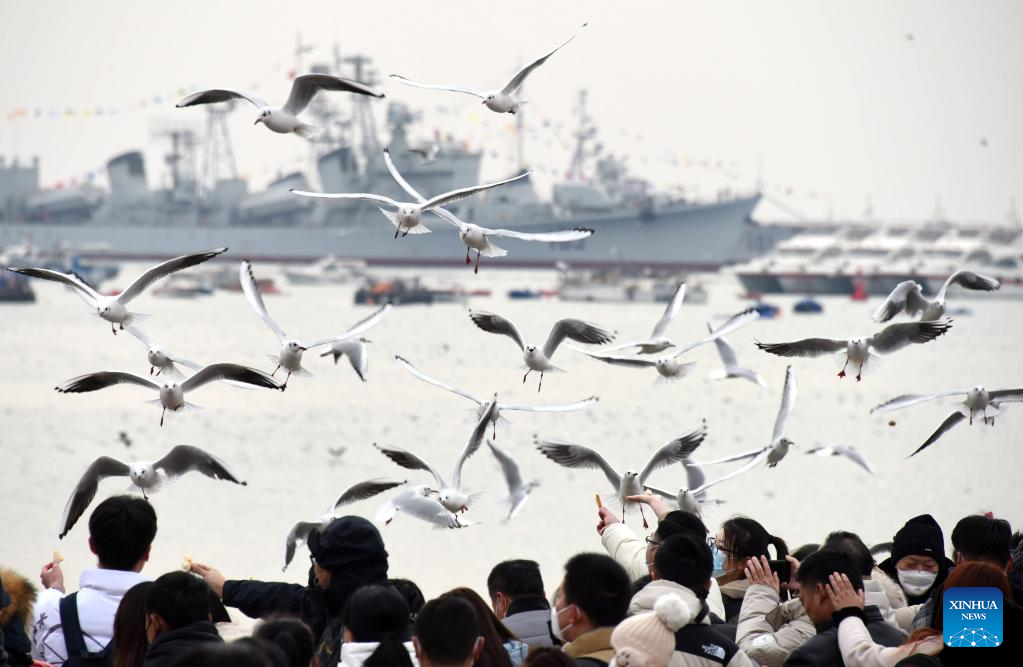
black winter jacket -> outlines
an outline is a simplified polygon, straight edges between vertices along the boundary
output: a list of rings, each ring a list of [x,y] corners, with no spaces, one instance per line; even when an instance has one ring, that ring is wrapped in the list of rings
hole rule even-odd
[[[183,654],[197,647],[207,644],[219,644],[224,642],[214,625],[205,621],[196,621],[176,630],[166,632],[158,636],[149,647],[143,663],[144,667],[164,667],[171,664]]]
[[[831,620],[816,627],[817,635],[809,639],[792,652],[785,661],[785,667],[821,666],[840,666],[844,664],[838,642],[838,628]],[[870,605],[863,609],[864,623],[874,642],[887,647],[899,646],[903,643],[907,635],[899,628],[885,620],[876,606]]]

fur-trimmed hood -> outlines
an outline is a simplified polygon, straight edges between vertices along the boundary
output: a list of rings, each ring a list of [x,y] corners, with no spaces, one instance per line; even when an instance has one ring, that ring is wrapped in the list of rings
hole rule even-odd
[[[16,616],[20,618],[23,625],[27,626],[32,620],[33,605],[36,599],[36,587],[25,577],[8,568],[0,568],[0,578],[4,591],[10,600],[9,604],[0,610],[0,626],[8,626]]]

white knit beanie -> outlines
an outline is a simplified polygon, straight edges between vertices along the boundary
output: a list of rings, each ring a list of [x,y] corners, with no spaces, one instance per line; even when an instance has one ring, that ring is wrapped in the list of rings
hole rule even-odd
[[[611,643],[615,651],[614,662],[617,667],[666,667],[672,658],[675,646],[675,633],[689,622],[693,616],[691,608],[676,593],[669,593],[659,597],[654,604],[653,611],[636,615],[626,619],[615,628],[611,636]]]

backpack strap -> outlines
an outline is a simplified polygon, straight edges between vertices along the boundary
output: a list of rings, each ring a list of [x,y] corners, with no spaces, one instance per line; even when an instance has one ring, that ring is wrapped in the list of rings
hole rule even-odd
[[[63,635],[69,659],[73,656],[86,657],[88,652],[86,648],[83,634],[81,629],[77,605],[77,591],[62,598],[59,604],[59,613]]]

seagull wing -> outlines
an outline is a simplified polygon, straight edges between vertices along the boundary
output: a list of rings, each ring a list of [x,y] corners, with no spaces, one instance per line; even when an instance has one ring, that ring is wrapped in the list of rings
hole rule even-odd
[[[366,382],[368,370],[368,351],[364,343],[359,338],[349,340],[337,341],[332,344],[332,350],[320,355],[325,356],[332,353],[346,355],[351,366],[361,381]]]
[[[931,305],[929,300],[923,294],[918,284],[915,288],[909,291],[906,296],[906,300],[905,311],[907,315],[914,317],[926,310]]]
[[[707,479],[700,463],[688,457],[682,461],[685,471],[688,489],[694,489],[698,488],[704,484]]]
[[[431,198],[421,204],[423,210],[427,210],[447,205],[462,200],[489,189],[497,187],[526,177],[531,173],[527,171],[517,176],[492,183],[482,184],[450,191]]]
[[[848,341],[822,338],[809,338],[787,343],[768,344],[756,342],[758,348],[772,354],[788,357],[801,357],[814,358],[845,349]]]
[[[461,488],[461,479],[462,469],[466,460],[479,450],[485,436],[486,430],[493,417],[497,405],[496,394],[493,399],[488,403],[486,409],[471,433],[461,454],[456,462],[453,474],[453,486],[456,488]]]
[[[941,321],[913,322],[890,325],[870,338],[868,342],[878,353],[885,354],[897,351],[911,344],[921,344],[931,341],[947,332],[951,327],[951,320],[946,319]]]
[[[288,534],[286,540],[284,563],[282,571],[286,569],[292,560],[298,547],[307,542],[310,535],[314,530],[318,530],[321,526],[321,522],[314,522],[300,521],[293,525]]]
[[[784,435],[787,422],[793,411],[797,394],[797,383],[793,368],[790,366],[787,366],[781,404],[776,419],[772,435],[772,444],[776,444]]]
[[[542,440],[535,438],[534,443],[538,450],[554,462],[565,467],[579,469],[596,468],[602,470],[610,483],[617,491],[621,484],[621,477],[599,453],[585,446]]]
[[[296,77],[293,81],[292,88],[289,96],[282,108],[286,111],[294,115],[301,113],[320,90],[348,92],[381,98],[385,95],[376,91],[364,84],[351,80],[335,76],[322,74],[308,74]]]
[[[870,474],[875,474],[875,471],[868,461],[856,450],[849,447],[839,446],[836,449],[839,454],[854,462]]]
[[[770,449],[770,446],[748,451],[740,454],[704,462],[701,465],[713,465],[730,462],[753,458]]]
[[[541,233],[525,233],[514,230],[502,229],[491,229],[483,228],[484,233],[489,236],[515,239],[525,241],[547,242],[552,243],[569,242],[583,239],[593,235],[594,231],[593,229],[577,227],[569,230]]]
[[[626,367],[641,368],[652,367],[656,366],[657,359],[653,359],[641,357],[631,357],[603,354],[591,352],[570,346],[573,351],[601,361],[608,364]]]
[[[396,354],[395,358],[403,368],[414,376],[423,381],[451,392],[464,397],[478,404],[483,404],[482,400],[463,390],[436,380],[417,369],[413,364],[406,359]],[[500,409],[506,409],[504,405]]]
[[[68,533],[91,503],[97,493],[99,482],[106,477],[117,476],[130,476],[130,466],[122,461],[106,456],[101,456],[92,463],[77,483],[68,500],[62,517],[60,539]]]
[[[329,343],[339,342],[354,338],[378,324],[390,311],[392,306],[389,302],[373,313],[357,323],[340,335],[318,339],[305,345],[306,348],[309,349]]]
[[[283,390],[284,388],[274,378],[262,371],[249,367],[231,363],[217,363],[206,366],[181,383],[181,389],[186,393],[214,381],[225,380],[230,380],[259,387]]]
[[[133,384],[159,391],[160,386],[150,380],[127,372],[111,371],[103,371],[74,377],[55,388],[59,393],[84,393],[106,388],[119,384]]]
[[[938,440],[943,435],[961,422],[966,419],[966,415],[962,412],[957,410],[947,417],[933,434],[918,448],[909,456],[912,457]]]
[[[639,481],[642,486],[652,472],[660,468],[683,460],[692,453],[702,443],[706,436],[706,424],[704,423],[700,428],[671,441],[656,451],[639,474]]]
[[[225,252],[227,248],[223,247],[211,250],[193,253],[168,260],[149,269],[136,278],[130,285],[117,296],[116,301],[122,304],[126,304],[138,296],[147,288],[158,280],[178,271],[203,263]]]
[[[730,317],[716,329],[707,336],[692,343],[686,345],[674,352],[672,356],[677,357],[690,350],[715,340],[736,330],[760,318],[760,314],[757,310],[750,308],[735,314]]]
[[[396,74],[391,74],[390,77],[406,85],[421,88],[446,91],[455,92],[471,95],[478,98],[485,99],[486,95],[482,93],[463,88],[418,82]]]
[[[427,200],[410,185],[398,171],[392,160],[389,149],[385,148],[383,152],[385,164],[390,174],[402,189],[409,195],[413,197],[415,201],[421,204]]]
[[[244,481],[238,478],[227,466],[223,461],[200,448],[188,445],[179,445],[174,447],[164,456],[153,464],[154,468],[164,470],[169,477],[178,477],[192,471],[198,472],[213,479],[230,481],[242,485],[247,485]]]
[[[900,312],[906,309],[908,296],[913,292],[920,297],[920,286],[915,282],[910,280],[901,282],[896,286],[877,309],[872,316],[873,320],[877,322],[885,322],[890,320]]]
[[[8,270],[23,275],[62,283],[73,288],[76,293],[91,307],[96,308],[100,299],[100,295],[80,277],[74,274],[69,274],[42,268],[8,268]]]
[[[677,315],[685,298],[686,284],[684,281],[679,283],[668,304],[662,316],[655,326],[651,335],[651,339],[664,338],[668,327]]]
[[[500,404],[500,411],[552,412],[567,412],[579,410],[595,404],[600,400],[597,396],[592,396],[583,400],[574,403],[559,405],[545,405],[537,406],[515,405],[508,405]]]
[[[523,484],[519,467],[517,463],[507,451],[497,446],[493,441],[488,439],[487,443],[494,456],[500,464],[504,478],[510,493],[512,493],[517,489],[521,488]]]
[[[247,260],[242,262],[239,267],[239,278],[242,289],[251,306],[262,320],[275,334],[282,343],[287,338],[284,331],[269,315],[264,303],[261,291],[253,274],[251,263]]]
[[[152,340],[140,329],[136,325],[131,325],[125,328],[127,331],[145,345],[147,349],[153,346]]]
[[[703,494],[711,487],[740,475],[753,469],[765,461],[770,450],[770,446],[759,451],[748,463],[721,477],[710,482],[708,482],[695,489],[689,489],[695,498]]]
[[[466,527],[458,519],[441,504],[437,498],[432,496],[427,497],[415,492],[400,495],[391,501],[396,509],[419,519],[440,527],[453,528]]]
[[[993,390],[989,392],[989,397],[992,401],[1005,402],[1023,402],[1023,388],[1018,388],[1016,389],[1009,389]]]
[[[950,396],[961,395],[967,394],[969,390],[960,390],[956,391],[949,391],[926,395],[916,394],[907,394],[896,397],[878,405],[871,409],[870,413],[881,412],[890,412],[917,404]]]
[[[521,350],[525,350],[525,343],[519,331],[511,321],[501,316],[484,311],[474,311],[470,310],[470,318],[477,327],[490,333],[505,335],[512,339],[518,346]]]
[[[960,270],[952,274],[944,283],[936,296],[936,300],[940,301],[944,301],[948,288],[953,284],[957,284],[969,290],[988,291],[994,291],[999,289],[1001,284],[998,279],[989,277],[966,270]]]
[[[383,203],[396,208],[400,208],[402,203],[388,197],[367,193],[323,193],[313,192],[295,189],[288,190],[293,194],[304,197],[331,199],[349,199],[367,201],[378,203]]]
[[[607,331],[598,326],[581,320],[569,318],[558,320],[554,325],[543,347],[543,352],[548,359],[552,357],[558,347],[566,338],[580,343],[600,345],[614,340],[615,334]]]
[[[545,62],[551,56],[575,38],[588,24],[584,23],[581,27],[574,32],[571,36],[552,50],[521,69],[504,87],[501,92],[509,95],[514,93],[523,83],[530,73]]]
[[[191,94],[176,104],[177,108],[208,104],[225,102],[235,99],[242,99],[247,101],[259,109],[265,108],[269,106],[267,103],[255,96],[247,93],[226,89],[211,89]]]
[[[375,478],[352,485],[341,494],[334,503],[332,509],[335,511],[339,508],[345,505],[370,498],[379,494],[406,483],[406,480],[401,480],[389,478]]]
[[[724,337],[717,337],[714,341],[719,356],[725,368],[734,367],[738,366],[737,357],[734,350]],[[710,323],[707,323],[708,331],[713,334],[713,329]]]
[[[403,468],[414,470],[423,470],[429,472],[434,478],[440,490],[447,485],[439,474],[432,466],[422,459],[408,451],[401,448],[393,447],[384,447],[374,443],[374,446],[384,455]]]

